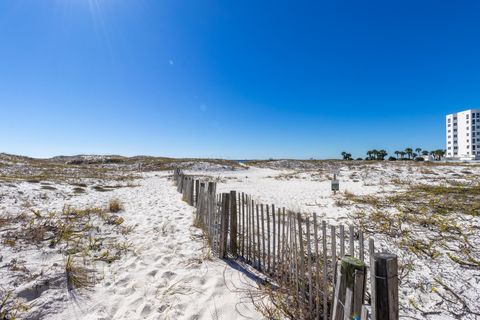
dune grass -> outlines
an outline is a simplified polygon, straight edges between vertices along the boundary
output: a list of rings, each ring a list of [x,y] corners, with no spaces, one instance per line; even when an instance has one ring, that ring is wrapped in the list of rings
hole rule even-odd
[[[444,268],[462,269],[472,271],[480,271],[480,182],[466,182],[450,181],[440,184],[423,184],[415,183],[405,186],[405,190],[385,195],[369,196],[358,196],[350,193],[344,196],[344,200],[362,208],[352,212],[351,217],[353,222],[360,228],[370,234],[383,235],[387,241],[400,250],[402,261],[414,256],[415,261],[422,261],[430,265],[440,265]],[[468,303],[469,299],[461,290],[457,292],[451,288],[452,284],[460,279],[443,279],[442,293],[435,291],[430,293],[438,296],[442,302],[442,310],[448,314],[457,315],[470,315],[475,314],[473,305]],[[409,306],[425,315],[432,311],[420,307],[421,303],[411,297]],[[410,272],[419,266],[412,264],[404,272]],[[422,288],[426,284],[417,284]]]

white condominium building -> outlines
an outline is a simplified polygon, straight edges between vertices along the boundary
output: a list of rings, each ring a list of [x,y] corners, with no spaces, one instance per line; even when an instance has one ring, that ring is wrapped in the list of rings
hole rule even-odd
[[[471,109],[464,111],[447,115],[446,118],[446,158],[464,160],[476,160],[480,159],[480,109]]]

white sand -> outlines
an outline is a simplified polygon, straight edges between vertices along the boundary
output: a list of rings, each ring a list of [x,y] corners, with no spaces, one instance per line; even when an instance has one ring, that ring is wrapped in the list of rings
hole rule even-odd
[[[132,243],[135,252],[108,266],[103,266],[104,279],[97,284],[91,292],[81,291],[73,295],[68,293],[64,281],[58,281],[57,285],[42,292],[38,298],[36,294],[24,295],[32,298],[29,302],[30,308],[25,317],[31,319],[261,319],[246,294],[256,283],[245,274],[228,266],[225,262],[214,257],[212,261],[203,261],[206,249],[198,229],[192,227],[194,209],[182,201],[171,181],[166,179],[165,173],[147,175],[140,183],[141,187],[117,189],[111,192],[93,192],[70,199],[65,202],[77,206],[84,206],[104,204],[113,197],[118,197],[125,204],[125,211],[120,213],[127,223],[136,225],[134,231],[125,239]],[[2,253],[4,263],[13,259],[28,261],[27,266],[31,271],[45,270],[54,263],[63,265],[64,259],[58,254],[37,251],[11,252],[8,249]],[[63,206],[64,199],[42,201],[44,209],[57,210]],[[38,198],[38,185],[23,183],[21,189],[33,198]],[[16,289],[16,293],[35,291],[38,279]],[[2,285],[4,289],[12,288],[12,283],[7,281],[8,270],[1,268]]]
[[[11,290],[31,307],[23,316],[29,319],[261,319],[248,297],[248,292],[255,287],[255,282],[248,273],[239,271],[216,258],[205,260],[207,250],[198,229],[192,227],[194,209],[182,201],[171,181],[167,179],[168,172],[144,174],[144,179],[136,181],[139,187],[115,189],[109,192],[98,192],[88,188],[88,193],[73,196],[69,185],[55,185],[56,191],[41,190],[39,184],[23,183],[13,186],[5,183],[0,185],[0,211],[4,215],[23,211],[26,203],[43,211],[61,210],[65,204],[81,207],[106,205],[111,198],[120,198],[126,209],[119,213],[125,220],[125,225],[135,225],[134,231],[120,240],[132,243],[134,254],[130,253],[110,265],[99,263],[97,269],[101,279],[91,291],[67,292],[63,271],[64,257],[54,249],[29,247],[18,251],[3,245],[1,254],[0,285],[4,291]],[[220,168],[198,165],[190,173],[219,179],[218,192],[234,190],[250,194],[260,201],[303,212],[315,212],[332,224],[349,223],[349,214],[357,207],[337,205],[342,196],[332,196],[329,179],[332,172],[338,172],[342,190],[357,194],[379,195],[401,190],[399,184],[391,184],[393,179],[426,183],[442,183],[445,179],[462,180],[464,166],[446,166],[424,167],[401,163],[370,164],[366,166],[360,161],[355,167],[342,167],[340,163],[326,164],[324,168],[303,167],[295,163],[282,163],[266,168],[230,171]],[[406,319],[456,319],[444,312],[423,315],[410,304],[411,299],[417,301],[421,309],[427,312],[434,312],[445,303],[433,290],[432,278],[440,274],[453,289],[462,294],[472,308],[480,298],[480,272],[476,270],[464,270],[445,258],[429,261],[401,252],[386,237],[378,237],[375,242],[382,248],[398,254],[403,262],[414,259],[414,270],[403,279],[400,288],[401,316]],[[42,274],[31,281],[20,272],[12,272],[5,266],[13,260],[24,263],[30,274]],[[473,177],[479,177],[480,167],[471,167]],[[41,286],[44,279],[50,280],[50,287]],[[476,319],[474,314],[463,319]],[[479,224],[478,218],[472,222]]]
[[[217,192],[226,192],[235,190],[249,194],[257,201],[274,204],[278,207],[282,207],[304,213],[315,213],[331,224],[336,225],[353,223],[349,215],[360,208],[354,205],[339,206],[335,201],[343,199],[341,194],[333,195],[330,180],[332,173],[337,172],[340,183],[341,192],[347,191],[357,195],[378,195],[391,194],[402,190],[401,184],[391,182],[398,179],[407,183],[416,183],[439,184],[450,181],[479,183],[480,166],[424,166],[420,164],[397,162],[371,163],[366,166],[361,162],[350,167],[326,163],[320,168],[301,168],[293,162],[271,162],[267,168],[252,168],[244,172],[219,172],[215,176],[220,182],[217,187]],[[419,258],[411,253],[400,250],[397,244],[384,235],[375,235],[377,251],[388,251],[398,255],[400,264],[412,263],[413,270],[405,274],[400,283],[400,318],[411,319],[459,319],[454,315],[463,305],[451,293],[444,290],[433,279],[440,278],[461,297],[478,315],[470,314],[461,318],[471,320],[480,319],[480,308],[478,304],[480,297],[480,270],[462,268],[443,255],[435,260]],[[480,237],[478,233],[469,239],[474,244],[480,245]],[[467,217],[476,225],[480,226],[480,218]],[[208,172],[198,171],[190,171],[195,175],[208,175]],[[412,305],[412,300],[423,311],[424,315]],[[452,310],[448,315],[442,308]],[[451,299],[447,308],[445,299]],[[425,240],[429,239],[426,233]]]

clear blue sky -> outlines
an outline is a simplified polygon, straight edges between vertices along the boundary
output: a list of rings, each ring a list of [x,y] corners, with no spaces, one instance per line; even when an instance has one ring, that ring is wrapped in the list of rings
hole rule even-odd
[[[480,107],[480,1],[424,1],[412,0],[384,1],[288,1],[75,0],[0,0],[0,151],[42,157],[64,154],[95,153],[106,154],[241,158],[323,158],[338,157],[341,151],[350,151],[356,156],[364,156],[366,149],[384,148],[391,152],[407,147],[444,148],[444,114],[472,107]]]

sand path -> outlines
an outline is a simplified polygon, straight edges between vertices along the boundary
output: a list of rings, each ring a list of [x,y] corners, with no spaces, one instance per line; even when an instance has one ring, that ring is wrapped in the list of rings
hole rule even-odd
[[[121,213],[127,222],[136,224],[134,231],[127,237],[135,249],[135,253],[113,264],[105,270],[105,279],[96,286],[90,296],[81,298],[71,303],[66,311],[54,317],[54,319],[234,319],[261,319],[245,293],[255,282],[245,274],[229,266],[224,262],[214,257],[211,261],[205,257],[209,255],[198,229],[192,227],[194,209],[184,203],[169,179],[159,174],[144,178],[140,187],[119,189],[115,191],[125,206],[125,211]]]

